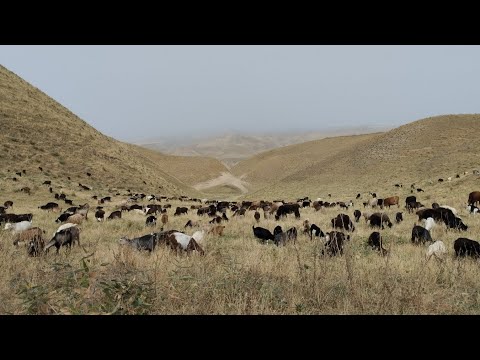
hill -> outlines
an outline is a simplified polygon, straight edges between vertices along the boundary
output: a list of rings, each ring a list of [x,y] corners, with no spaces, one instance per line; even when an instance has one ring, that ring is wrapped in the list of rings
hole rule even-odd
[[[369,140],[378,136],[380,134],[373,134],[349,136],[341,136],[306,142],[301,144],[292,145],[262,153],[241,162],[232,168],[231,172],[248,183],[250,189],[257,190],[267,185],[276,183],[307,168],[316,166],[319,162],[326,161],[335,155],[352,147],[358,144]]]
[[[410,193],[409,184],[414,183],[420,187],[436,187],[438,178],[455,177],[465,171],[471,171],[479,165],[480,150],[476,145],[477,134],[480,129],[480,114],[469,115],[447,115],[428,118],[413,122],[384,133],[364,137],[365,141],[347,144],[348,139],[342,140],[343,148],[311,161],[307,164],[298,157],[299,165],[294,163],[291,153],[295,151],[299,152],[298,148],[284,149],[284,153],[272,153],[269,157],[277,162],[276,168],[284,168],[285,176],[278,175],[278,171],[273,173],[271,181],[256,175],[255,168],[259,166],[257,160],[258,156],[236,166],[233,170],[236,175],[247,174],[246,180],[252,179],[263,186],[253,194],[260,196],[283,196],[287,194],[293,197],[305,195],[314,197],[325,196],[329,193],[351,197],[360,192],[373,191],[385,191],[384,195]],[[305,154],[314,152],[323,142],[312,143]],[[393,187],[397,182],[407,185],[401,189]],[[300,147],[306,147],[306,144],[301,144]]]
[[[194,138],[190,139],[186,138],[169,140],[165,139],[152,139],[137,143],[147,148],[158,150],[165,153],[182,156],[201,156],[215,158],[219,160],[229,168],[246,159],[256,154],[273,149],[327,137],[356,134],[361,134],[373,132],[372,128],[364,127],[356,127],[358,128],[332,129],[325,129],[320,132],[299,132],[259,134],[226,134],[218,136],[205,138]]]
[[[157,164],[161,166],[161,168],[169,174],[173,174],[181,181],[190,186],[218,177],[224,172],[228,172],[228,170],[219,160],[212,158],[200,156],[190,157],[192,156],[179,156],[169,155],[139,147],[138,151],[142,154],[150,159]]]
[[[104,186],[167,194],[198,194],[198,192],[164,170],[161,165],[151,160],[148,151],[134,145],[123,143],[102,134],[60,104],[7,69],[0,65],[0,179],[13,178],[15,171],[26,170],[27,175],[19,178],[18,186],[27,185],[38,184],[38,180],[50,179],[55,183],[72,188],[78,188],[78,183],[82,183],[97,189]],[[91,177],[87,176],[87,172],[92,173]],[[67,180],[67,176],[71,176],[71,181]],[[42,173],[38,167],[44,168]]]

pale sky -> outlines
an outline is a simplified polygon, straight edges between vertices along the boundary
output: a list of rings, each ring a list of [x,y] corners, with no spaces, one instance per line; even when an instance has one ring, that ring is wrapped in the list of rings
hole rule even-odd
[[[137,139],[142,137],[199,136],[230,132],[255,133],[272,133],[288,131],[319,131],[328,127],[371,126],[392,127],[430,116],[456,113],[480,113],[480,46],[236,46],[82,46],[0,46],[0,63],[62,104],[104,134],[123,140]]]

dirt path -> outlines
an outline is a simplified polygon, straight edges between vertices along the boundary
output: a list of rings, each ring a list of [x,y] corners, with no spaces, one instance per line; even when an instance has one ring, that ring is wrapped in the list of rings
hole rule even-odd
[[[210,188],[216,186],[225,185],[229,185],[237,187],[244,194],[248,192],[248,190],[245,186],[246,182],[236,177],[232,173],[223,172],[219,177],[200,183],[194,185],[193,187],[197,190],[201,190]]]

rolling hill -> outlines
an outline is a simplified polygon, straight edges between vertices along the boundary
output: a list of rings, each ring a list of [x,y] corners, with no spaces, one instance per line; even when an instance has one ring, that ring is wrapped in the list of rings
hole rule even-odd
[[[0,65],[0,179],[8,180],[15,176],[14,172],[26,169],[27,176],[20,177],[16,187],[38,184],[39,180],[51,179],[53,183],[72,188],[78,188],[78,182],[95,188],[108,187],[166,194],[176,194],[199,195],[197,191],[166,171],[160,161],[152,161],[160,156],[135,145],[123,143],[102,134],[60,104],[7,69]],[[87,176],[87,172],[92,173],[91,177]],[[42,173],[38,167],[44,168]],[[66,176],[72,177],[70,182]]]
[[[480,164],[480,150],[476,144],[477,134],[480,129],[480,114],[470,115],[445,115],[415,121],[384,133],[351,137],[326,139],[297,145],[260,154],[236,165],[231,171],[251,184],[255,190],[248,197],[324,196],[328,194],[351,197],[360,192],[375,191],[383,191],[387,195],[409,193],[411,182],[421,187],[440,186],[436,179],[453,177],[466,171],[470,172]],[[394,183],[402,183],[407,186],[401,188],[395,188]]]
[[[256,154],[281,147],[313,140],[329,137],[356,134],[362,134],[374,132],[374,129],[369,127],[353,127],[351,128],[332,128],[321,131],[258,134],[226,134],[218,136],[201,138],[161,139],[153,139],[141,141],[136,143],[150,149],[157,150],[171,155],[188,156],[199,156],[215,158],[219,160],[229,168],[246,159]]]

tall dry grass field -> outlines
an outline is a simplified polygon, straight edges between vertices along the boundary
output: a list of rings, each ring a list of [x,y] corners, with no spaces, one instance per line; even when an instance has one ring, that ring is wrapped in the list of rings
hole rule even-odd
[[[320,255],[323,244],[319,239],[311,240],[300,232],[305,217],[325,230],[331,231],[330,220],[339,213],[346,212],[353,218],[353,209],[365,210],[358,199],[348,211],[332,208],[315,212],[313,208],[301,209],[302,220],[295,220],[290,214],[286,220],[262,219],[257,225],[250,210],[245,217],[235,218],[229,210],[224,237],[206,236],[203,243],[205,255],[177,255],[161,246],[149,255],[118,245],[118,239],[123,236],[133,237],[149,233],[153,230],[145,227],[145,216],[134,212],[123,212],[122,219],[98,223],[91,208],[88,220],[81,225],[81,247],[76,246],[69,252],[62,248],[57,256],[53,247],[44,257],[28,258],[25,248],[12,246],[13,234],[0,230],[0,310],[1,314],[476,314],[480,313],[480,271],[478,262],[471,259],[458,260],[454,257],[453,242],[457,237],[480,238],[480,216],[469,215],[465,207],[467,196],[479,179],[470,175],[449,183],[435,184],[417,197],[428,207],[435,201],[455,207],[469,228],[465,233],[448,230],[441,224],[432,230],[432,236],[445,242],[449,252],[445,261],[425,260],[426,246],[413,246],[410,241],[412,225],[419,222],[417,216],[404,212],[404,199],[411,191],[402,188],[401,206],[385,210],[394,221],[396,211],[403,211],[405,221],[381,231],[389,256],[383,257],[365,245],[371,231],[362,218],[352,234],[343,256],[331,257]],[[31,196],[14,191],[16,186],[4,181],[1,187],[0,201],[14,200],[14,213],[34,213],[33,224],[45,230],[48,241],[58,226],[54,221],[59,214],[42,211],[36,207],[54,199],[45,186],[38,186]],[[272,230],[278,224],[285,230],[295,225],[299,231],[298,243],[280,247],[270,244],[261,244],[253,235],[252,224]],[[183,230],[188,219],[199,220],[205,225],[210,218],[197,216],[195,210],[189,210],[189,215],[172,216],[176,206],[190,207],[191,203],[171,202],[173,208],[168,210],[169,221],[165,229]],[[77,205],[88,201],[93,209],[95,205],[91,192],[68,190],[67,194]],[[108,216],[126,197],[114,195],[113,201],[105,207]],[[196,228],[185,230],[190,235]],[[364,193],[361,200],[367,199],[369,195]]]

